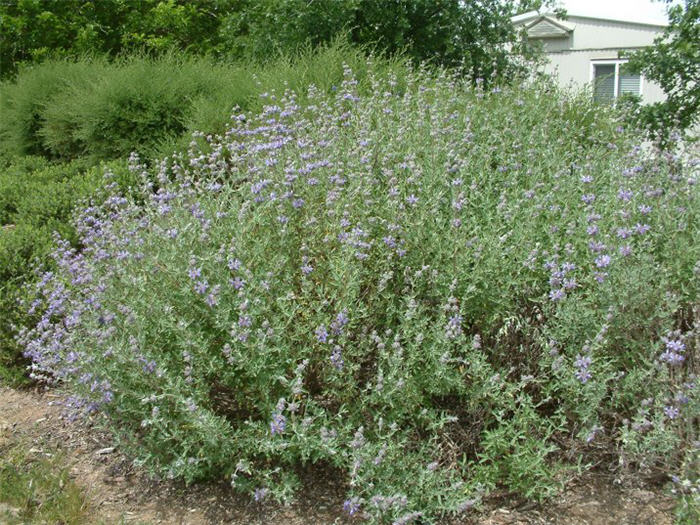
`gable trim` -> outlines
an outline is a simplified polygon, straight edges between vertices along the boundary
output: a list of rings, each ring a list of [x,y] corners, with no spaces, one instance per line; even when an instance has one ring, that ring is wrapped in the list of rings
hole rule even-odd
[[[527,32],[529,38],[563,38],[569,36],[572,31],[573,33],[573,28],[563,24],[554,18],[545,15],[541,15],[531,22],[525,25],[524,28]],[[531,31],[540,24],[546,25],[550,31],[542,34],[532,34]]]

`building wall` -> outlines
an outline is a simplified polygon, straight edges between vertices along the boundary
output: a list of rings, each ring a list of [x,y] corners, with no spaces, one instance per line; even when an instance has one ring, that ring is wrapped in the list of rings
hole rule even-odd
[[[651,45],[656,37],[663,32],[664,26],[659,26],[604,20],[583,17],[571,16],[562,24],[572,29],[568,36],[563,38],[546,38],[542,40],[549,62],[545,67],[545,72],[558,74],[561,86],[572,85],[579,88],[590,85],[592,78],[592,60],[616,60],[620,50],[633,50]],[[664,100],[666,96],[658,85],[642,78],[641,90],[643,103],[651,103]],[[522,23],[531,23],[534,19]]]
[[[627,47],[631,48],[648,46],[652,44],[655,37],[663,31],[663,27],[639,24],[571,16],[566,20],[567,24],[574,26],[571,42],[571,49],[599,49]]]
[[[549,63],[545,66],[544,71],[558,76],[560,85],[582,88],[590,85],[592,78],[592,61],[599,60],[618,59],[618,49],[613,50],[598,50],[564,51],[548,54]],[[642,78],[641,87],[641,94],[643,103],[653,103],[665,100],[665,95],[658,84],[652,82]]]

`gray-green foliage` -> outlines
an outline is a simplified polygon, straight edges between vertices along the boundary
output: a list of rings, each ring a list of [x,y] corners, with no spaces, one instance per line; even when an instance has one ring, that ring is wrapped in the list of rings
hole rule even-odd
[[[311,88],[303,105],[294,92],[266,94],[260,114],[236,112],[229,130],[219,136],[194,135],[190,151],[173,156],[150,170],[132,158],[134,172],[143,175],[141,200],[135,202],[116,193],[80,216],[81,253],[63,243],[55,253],[57,272],[43,277],[34,311],[43,321],[22,336],[36,375],[65,384],[79,412],[98,412],[140,463],[163,475],[193,480],[225,476],[261,504],[268,496],[288,501],[299,485],[294,469],[300,464],[331,464],[348,484],[347,512],[365,514],[376,522],[406,523],[462,513],[498,487],[538,500],[557,491],[562,467],[596,460],[642,472],[676,472],[698,438],[693,422],[698,409],[697,364],[698,209],[693,160],[642,150],[611,109],[595,108],[587,97],[567,95],[536,82],[485,90],[445,75],[410,74],[405,78],[368,76],[365,95],[348,68],[334,95]]]

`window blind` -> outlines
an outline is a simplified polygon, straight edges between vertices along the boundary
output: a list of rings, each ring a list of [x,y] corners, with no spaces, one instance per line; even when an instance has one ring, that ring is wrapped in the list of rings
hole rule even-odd
[[[609,102],[613,101],[615,94],[615,64],[596,64],[594,67],[594,99],[599,102]]]
[[[640,95],[640,76],[638,75],[625,73],[621,70],[619,75],[618,92],[618,96],[626,94]]]

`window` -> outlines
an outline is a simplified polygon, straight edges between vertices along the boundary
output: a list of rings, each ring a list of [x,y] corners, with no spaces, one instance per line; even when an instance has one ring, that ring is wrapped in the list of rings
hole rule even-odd
[[[642,84],[640,75],[626,71],[625,64],[627,62],[612,60],[592,62],[593,97],[596,101],[604,103],[611,103],[620,96],[627,94],[640,96],[642,92]]]

